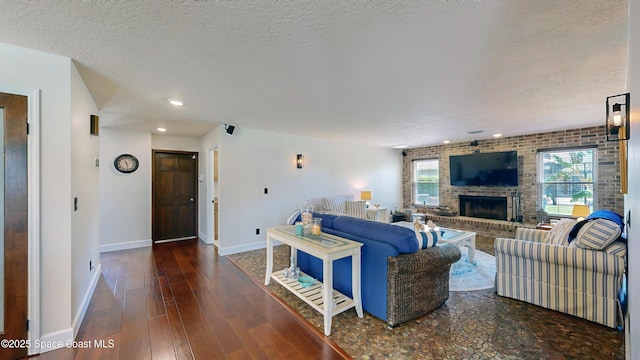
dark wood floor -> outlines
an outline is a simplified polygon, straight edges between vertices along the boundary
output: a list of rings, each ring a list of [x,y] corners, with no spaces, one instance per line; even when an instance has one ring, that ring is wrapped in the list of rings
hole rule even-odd
[[[322,334],[288,310],[225,258],[217,255],[214,247],[195,240],[161,244],[148,248],[106,253],[101,255],[102,273],[76,340],[103,340],[105,344],[113,344],[113,348],[61,349],[33,357],[40,360],[59,359],[341,359],[350,357]]]

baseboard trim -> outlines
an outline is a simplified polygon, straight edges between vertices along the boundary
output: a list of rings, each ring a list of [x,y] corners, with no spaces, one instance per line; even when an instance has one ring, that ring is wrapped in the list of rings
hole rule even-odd
[[[67,329],[61,330],[41,336],[39,343],[39,348],[35,350],[41,354],[47,352],[58,349],[66,347],[70,347],[73,345],[74,335],[74,328],[69,328]]]
[[[123,250],[127,250],[131,249],[147,247],[151,247],[153,243],[151,239],[146,240],[142,240],[112,244],[100,245],[100,252],[102,253]]]
[[[211,242],[210,242],[205,234],[201,232],[199,232],[199,237],[204,243],[209,244],[213,244],[212,240]]]
[[[222,256],[230,255],[232,254],[249,251],[264,248],[266,248],[266,242],[256,242],[244,245],[225,248],[220,248],[218,245],[218,254]],[[277,241],[274,241],[274,244],[281,244]]]
[[[73,331],[74,340],[77,335],[87,310],[96,287],[101,274],[101,264],[97,264],[99,265],[94,269],[94,273],[89,286],[85,293],[77,313],[72,324],[74,332]]]

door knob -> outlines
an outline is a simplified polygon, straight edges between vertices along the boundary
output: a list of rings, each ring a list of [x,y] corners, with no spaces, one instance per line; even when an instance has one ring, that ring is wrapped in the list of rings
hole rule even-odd
[[[192,198],[188,199],[192,202],[194,202],[194,198]]]

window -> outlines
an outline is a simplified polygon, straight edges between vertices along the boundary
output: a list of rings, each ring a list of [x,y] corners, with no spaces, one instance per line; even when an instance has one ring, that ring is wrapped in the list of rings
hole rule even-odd
[[[428,205],[435,206],[439,205],[439,160],[435,159],[431,159],[427,160],[413,160],[412,185],[413,189],[412,194],[412,203],[415,205]]]
[[[538,202],[549,215],[570,216],[574,204],[584,204],[589,206],[591,210],[597,208],[596,199],[596,171],[597,157],[595,148],[551,150],[539,152],[538,181]]]

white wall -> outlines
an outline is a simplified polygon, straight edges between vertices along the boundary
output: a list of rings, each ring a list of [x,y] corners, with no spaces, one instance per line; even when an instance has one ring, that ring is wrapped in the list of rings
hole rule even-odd
[[[200,152],[201,143],[200,139],[191,138],[187,137],[183,137],[160,134],[153,134],[151,139],[152,143],[152,149],[157,150],[187,151],[192,152]]]
[[[628,142],[629,164],[629,190],[625,200],[626,213],[631,212],[631,226],[627,227],[628,245],[628,315],[630,322],[626,329],[627,352],[627,358],[634,359],[640,359],[640,306],[640,241],[640,198],[640,174],[638,170],[640,166],[640,3],[636,1],[629,1],[630,10],[629,23],[629,54],[627,91],[631,92],[631,137]]]
[[[324,195],[353,194],[357,200],[361,189],[373,190],[374,202],[390,208],[401,205],[402,166],[400,151],[396,150],[343,143],[236,127],[234,135],[222,134],[218,137],[211,135],[203,138],[203,149],[210,148],[219,142],[219,240],[218,247],[221,255],[264,247],[266,242],[266,229],[284,224],[288,215],[303,204],[306,199],[320,197]],[[305,156],[305,168],[296,170],[295,159],[297,152]],[[260,228],[260,235],[255,235],[256,228]],[[268,194],[264,195],[264,188],[268,188]]]
[[[151,246],[151,137],[149,133],[118,130],[101,127],[99,136],[100,160],[99,174],[100,182],[100,251],[105,252],[145,246]],[[139,169],[131,174],[123,174],[114,169],[113,162],[115,157],[124,153],[131,154],[137,157],[139,161]]]
[[[282,225],[291,211],[300,207],[306,199],[338,194],[353,194],[357,200],[361,189],[371,189],[374,195],[373,202],[392,208],[401,204],[401,151],[320,140],[311,138],[240,128],[231,135],[224,133],[220,126],[199,140],[195,139],[100,128],[100,205],[101,213],[100,238],[101,252],[151,245],[151,149],[199,151],[199,173],[204,178],[199,184],[199,235],[204,241],[213,242],[206,236],[213,217],[208,181],[213,173],[207,160],[207,152],[215,147],[219,148],[219,201],[220,217],[218,246],[221,254],[225,254],[263,247],[266,242],[265,232],[267,228]],[[113,159],[120,153],[132,153],[140,159],[140,169],[132,174],[123,176],[113,169]],[[304,153],[306,162],[305,168],[301,170],[295,168],[296,153]],[[254,234],[257,227],[262,231],[260,235]],[[264,187],[268,188],[269,194],[264,194]]]
[[[71,148],[71,187],[72,197],[78,197],[78,210],[72,213],[72,231],[71,248],[72,270],[71,279],[72,283],[71,305],[73,320],[72,325],[76,334],[79,329],[82,318],[90,301],[92,293],[100,274],[99,267],[100,260],[99,253],[99,170],[95,165],[95,161],[98,157],[99,142],[98,138],[90,135],[90,115],[98,113],[97,108],[75,65],[71,62],[71,131],[72,135]],[[91,260],[92,269],[88,266]]]
[[[40,52],[0,43],[0,84],[40,90],[40,176],[41,180],[40,195],[40,271],[40,329],[42,338],[53,337],[59,334],[66,337],[71,330],[72,314],[71,287],[72,265],[71,242],[72,237],[71,216],[72,211],[71,180],[71,135],[70,124],[71,114],[70,101],[71,95],[70,85],[71,59],[64,57]]]

